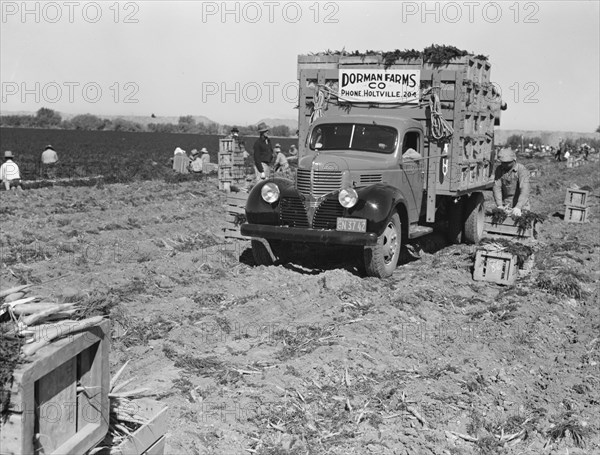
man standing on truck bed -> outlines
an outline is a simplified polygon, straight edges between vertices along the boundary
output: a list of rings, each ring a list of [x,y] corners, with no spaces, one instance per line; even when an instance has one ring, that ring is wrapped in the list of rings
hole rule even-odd
[[[516,162],[516,154],[512,149],[504,148],[499,151],[498,158],[500,163],[495,172],[495,180],[493,190],[494,199],[497,206],[506,210],[512,210],[512,214],[516,217],[521,216],[523,210],[530,210],[529,197],[530,191],[529,172],[525,166]]]
[[[256,179],[258,181],[269,178],[270,174],[270,167],[273,160],[273,149],[270,140],[266,134],[269,130],[268,126],[264,123],[259,123],[258,129],[260,136],[255,142],[253,147],[255,167]]]

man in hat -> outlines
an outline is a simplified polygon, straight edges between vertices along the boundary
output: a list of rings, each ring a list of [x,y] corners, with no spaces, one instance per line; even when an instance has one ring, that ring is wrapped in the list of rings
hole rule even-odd
[[[530,210],[529,197],[530,191],[529,172],[525,166],[516,162],[516,154],[512,149],[506,148],[502,148],[498,154],[498,158],[500,164],[495,171],[495,181],[493,189],[494,200],[497,206],[511,212],[514,217],[518,217],[522,215],[522,210]]]
[[[22,189],[21,182],[20,172],[17,164],[13,160],[14,157],[11,151],[4,151],[4,163],[0,167],[0,181],[2,181],[6,190],[17,188]]]
[[[201,150],[202,155],[201,158],[204,164],[205,163],[210,163],[210,156],[208,151],[204,146]]]
[[[58,161],[58,156],[56,152],[51,145],[48,145],[42,153],[41,158],[41,163],[42,177],[51,179],[55,178],[56,174],[56,164]]]
[[[269,128],[264,122],[261,122],[257,128],[260,135],[254,144],[253,149],[254,154],[255,172],[257,181],[264,179],[269,178],[271,165],[273,158],[273,149],[270,140],[267,135]]]

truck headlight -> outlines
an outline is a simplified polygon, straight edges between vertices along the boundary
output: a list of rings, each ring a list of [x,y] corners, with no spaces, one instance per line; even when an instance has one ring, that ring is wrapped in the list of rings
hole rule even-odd
[[[341,205],[346,208],[350,208],[357,204],[358,199],[358,195],[356,191],[352,188],[345,188],[340,191],[338,196],[338,200]]]
[[[264,185],[261,189],[261,195],[264,201],[268,203],[274,203],[279,199],[280,193],[278,186],[274,183],[269,182]]]

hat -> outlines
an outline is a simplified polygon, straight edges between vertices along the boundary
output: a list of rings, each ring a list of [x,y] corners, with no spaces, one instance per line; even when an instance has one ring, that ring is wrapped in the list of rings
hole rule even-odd
[[[52,146],[51,145],[47,145],[45,148],[45,150],[49,149],[54,150]]]
[[[263,122],[262,122],[258,124],[257,128],[259,133],[263,133],[264,132],[269,131],[269,127]]]
[[[191,155],[194,156],[198,155],[199,153],[197,149],[193,149],[191,152]]]
[[[276,144],[275,144],[274,148],[278,148],[281,149],[281,145],[278,143]]]
[[[516,156],[515,152],[511,149],[507,148],[504,148],[500,150],[498,154],[498,158],[500,162],[511,162],[516,160]]]
[[[12,158],[14,157],[12,152],[10,151],[5,151],[4,154],[4,158]]]
[[[239,129],[237,127],[233,127],[231,130],[231,133],[238,132],[239,134]]]
[[[205,147],[204,146],[201,150],[202,153],[206,153],[207,155],[209,153]]]

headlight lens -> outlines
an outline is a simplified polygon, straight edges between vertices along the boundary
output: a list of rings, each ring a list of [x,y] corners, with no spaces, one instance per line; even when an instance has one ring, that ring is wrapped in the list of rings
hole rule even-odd
[[[273,203],[278,200],[280,195],[280,191],[278,187],[275,183],[270,183],[265,184],[261,189],[261,195],[264,201],[268,203]]]
[[[350,208],[357,204],[358,198],[357,192],[352,188],[345,188],[340,191],[338,197],[339,202],[342,206],[346,208]]]

